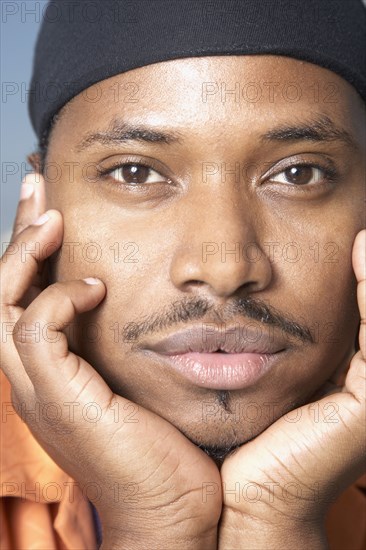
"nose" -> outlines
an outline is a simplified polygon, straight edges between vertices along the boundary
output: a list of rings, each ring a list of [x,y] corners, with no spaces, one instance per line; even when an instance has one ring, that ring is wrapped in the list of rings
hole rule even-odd
[[[183,202],[177,219],[185,221],[181,224],[181,237],[171,263],[170,273],[171,281],[181,292],[191,292],[196,288],[204,288],[206,293],[212,296],[225,298],[239,292],[257,292],[265,289],[270,283],[272,276],[272,269],[269,259],[259,244],[260,220],[254,204],[248,206],[248,200],[238,196],[218,195],[217,190],[208,197],[192,197]]]

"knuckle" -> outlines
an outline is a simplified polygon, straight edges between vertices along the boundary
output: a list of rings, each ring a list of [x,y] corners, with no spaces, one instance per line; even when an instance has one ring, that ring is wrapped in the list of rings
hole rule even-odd
[[[20,220],[16,220],[13,226],[13,237],[14,237],[23,232],[28,226],[28,224]]]
[[[14,343],[17,349],[21,347],[37,344],[40,342],[41,333],[40,332],[40,323],[36,321],[26,319],[26,316],[23,315],[15,324],[12,333]]]
[[[17,234],[14,232],[11,240],[1,258],[2,269],[5,269],[5,265],[11,260],[25,264],[29,259],[29,258],[38,256],[41,250],[41,242],[34,237],[36,235],[25,233],[25,230]],[[30,226],[26,228],[28,230]]]
[[[4,267],[7,262],[8,257],[14,255],[19,252],[19,247],[12,237],[11,243],[7,243],[7,246],[4,252],[1,257],[1,269],[4,269]]]
[[[58,300],[59,299],[63,299],[63,300],[67,297],[64,289],[62,285],[64,285],[63,284],[59,282],[55,282],[55,283],[50,284],[45,291],[45,292],[51,300],[52,299]]]
[[[65,283],[63,282],[57,282],[48,286],[44,292],[51,301],[57,304],[62,305],[62,309],[66,315],[75,315],[76,313],[75,307],[72,299],[69,293],[70,288],[70,282]]]
[[[2,300],[1,309],[2,328],[5,328],[6,325],[11,325],[12,323],[14,326],[19,319],[19,311],[17,306],[12,304],[6,303],[5,300]]]

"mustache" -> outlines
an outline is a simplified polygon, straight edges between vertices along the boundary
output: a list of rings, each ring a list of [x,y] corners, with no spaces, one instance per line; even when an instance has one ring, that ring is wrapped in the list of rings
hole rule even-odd
[[[126,324],[122,330],[123,341],[130,341],[135,342],[141,337],[173,327],[178,323],[203,320],[207,313],[213,313],[218,323],[223,324],[228,323],[230,319],[243,317],[243,321],[254,320],[265,326],[279,329],[289,336],[297,339],[305,343],[314,343],[314,339],[309,327],[296,321],[265,302],[251,297],[238,297],[220,309],[206,298],[187,298],[174,302],[163,311],[145,316],[139,321],[133,321]]]

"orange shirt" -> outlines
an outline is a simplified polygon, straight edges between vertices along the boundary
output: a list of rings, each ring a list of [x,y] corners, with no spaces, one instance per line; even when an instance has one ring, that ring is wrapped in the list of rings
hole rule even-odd
[[[25,424],[16,414],[11,404],[10,385],[4,374],[0,372],[2,410],[1,425],[1,489],[0,510],[1,529],[0,550],[95,550],[97,545],[92,511],[87,497],[70,477],[58,467],[36,441]],[[364,490],[366,486],[366,476],[358,483],[347,489],[333,505],[328,515],[326,524],[330,550],[366,550],[366,496]]]

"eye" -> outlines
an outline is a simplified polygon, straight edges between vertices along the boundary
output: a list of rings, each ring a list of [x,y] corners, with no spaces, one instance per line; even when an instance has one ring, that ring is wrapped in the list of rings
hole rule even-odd
[[[120,183],[132,185],[135,184],[143,184],[160,182],[166,180],[163,176],[155,170],[145,165],[137,163],[125,163],[127,164],[122,164],[112,170],[108,170],[107,174],[118,182]]]
[[[297,165],[293,165],[282,171],[270,178],[271,182],[277,182],[287,184],[300,185],[316,184],[322,182],[326,177],[330,175],[327,170],[313,165],[303,164],[299,164]]]

